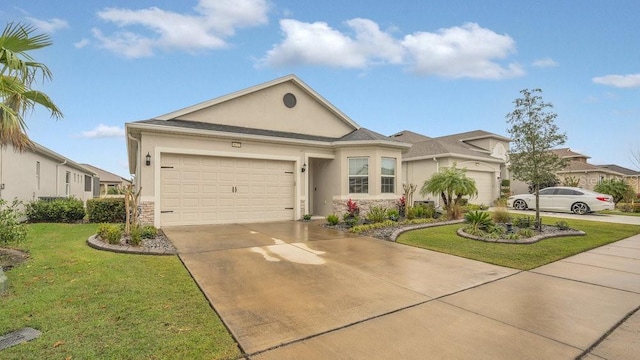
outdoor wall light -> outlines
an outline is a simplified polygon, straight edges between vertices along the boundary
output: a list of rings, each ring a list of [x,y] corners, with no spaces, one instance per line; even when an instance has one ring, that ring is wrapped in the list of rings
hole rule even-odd
[[[301,169],[301,172],[304,173],[306,171],[307,165],[308,164],[304,163]]]
[[[148,151],[148,153],[145,157],[146,162],[146,166],[150,166],[151,162],[151,156]]]

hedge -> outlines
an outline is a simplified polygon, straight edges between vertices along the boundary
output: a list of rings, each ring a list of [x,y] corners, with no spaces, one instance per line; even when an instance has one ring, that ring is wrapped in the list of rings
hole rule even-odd
[[[98,223],[123,223],[125,220],[125,203],[124,198],[98,198],[94,199],[87,200],[87,213],[89,222]]]
[[[72,197],[70,198],[59,198],[51,200],[37,200],[30,202],[25,205],[25,212],[27,217],[30,222],[42,222],[65,223],[71,223],[83,220],[85,213],[83,202],[80,200]]]

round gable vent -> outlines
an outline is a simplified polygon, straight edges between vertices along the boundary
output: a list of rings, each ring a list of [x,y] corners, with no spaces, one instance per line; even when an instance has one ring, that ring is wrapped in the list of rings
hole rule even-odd
[[[296,96],[291,93],[286,93],[283,97],[283,102],[286,107],[291,108],[292,108],[296,105],[297,101]]]

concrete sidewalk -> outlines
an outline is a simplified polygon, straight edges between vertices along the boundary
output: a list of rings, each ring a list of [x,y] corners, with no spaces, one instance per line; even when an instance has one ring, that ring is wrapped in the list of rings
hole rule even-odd
[[[636,236],[529,271],[519,271],[370,238],[353,236],[301,222],[182,228],[164,231],[176,246],[184,263],[250,359],[429,359],[572,359],[583,356],[590,359],[636,359],[639,352],[640,308],[640,236]]]

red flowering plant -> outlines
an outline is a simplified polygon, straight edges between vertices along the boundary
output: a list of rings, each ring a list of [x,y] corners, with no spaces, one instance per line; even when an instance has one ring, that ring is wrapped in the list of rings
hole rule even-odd
[[[398,209],[401,216],[404,216],[406,208],[406,201],[405,196],[402,196],[402,197],[398,199],[397,204]]]
[[[356,202],[351,199],[349,199],[347,203],[347,213],[349,217],[356,217],[359,215],[360,211],[360,210]]]

